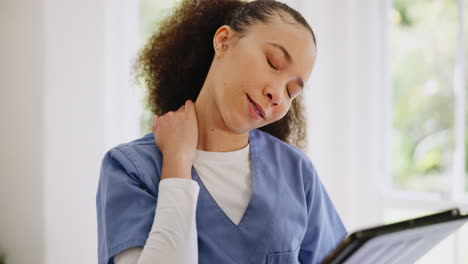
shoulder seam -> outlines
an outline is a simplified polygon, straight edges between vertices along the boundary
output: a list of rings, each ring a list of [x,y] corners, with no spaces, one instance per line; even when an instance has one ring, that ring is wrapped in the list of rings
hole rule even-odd
[[[136,165],[132,159],[119,147],[116,147],[118,148],[114,148],[123,154],[131,163],[134,167],[136,171],[137,175],[142,175],[139,172],[139,171]]]

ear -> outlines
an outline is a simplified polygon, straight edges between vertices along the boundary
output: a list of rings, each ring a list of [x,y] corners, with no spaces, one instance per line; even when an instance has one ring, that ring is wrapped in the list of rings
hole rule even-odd
[[[233,29],[226,25],[224,25],[219,28],[218,29],[215,34],[213,40],[213,45],[215,53],[215,55],[219,57],[220,56],[225,53],[225,52],[228,48],[228,45],[233,35]]]

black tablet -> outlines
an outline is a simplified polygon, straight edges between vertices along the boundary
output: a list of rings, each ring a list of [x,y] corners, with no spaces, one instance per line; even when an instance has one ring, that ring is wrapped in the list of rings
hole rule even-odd
[[[413,263],[425,254],[442,240],[461,227],[468,219],[468,215],[461,215],[459,209],[455,208],[453,209],[430,215],[391,224],[379,226],[354,232],[347,237],[323,260],[322,264],[330,264],[343,263],[352,264],[357,263],[361,264],[370,263]]]

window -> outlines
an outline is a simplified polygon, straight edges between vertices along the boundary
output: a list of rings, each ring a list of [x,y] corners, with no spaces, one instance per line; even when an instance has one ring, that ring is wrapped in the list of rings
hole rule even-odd
[[[443,208],[468,204],[468,113],[467,100],[468,88],[466,77],[468,73],[466,65],[468,50],[466,39],[468,35],[467,10],[463,0],[394,0],[391,6],[390,25],[390,66],[392,87],[391,118],[392,127],[391,138],[391,166],[389,194],[386,198],[385,221],[389,222],[430,213]],[[451,236],[422,258],[418,263],[468,263],[468,255],[463,248],[467,241],[468,226],[464,226],[462,230]]]
[[[460,58],[462,48],[460,27],[459,6],[455,0],[429,1],[419,1],[395,0],[393,5],[391,35],[391,64],[393,93],[392,110],[393,119],[392,152],[392,177],[395,188],[413,191],[432,192],[447,196],[455,192],[464,193],[463,186],[454,186],[454,181],[461,183],[467,178],[465,160],[460,160],[466,151],[465,139],[468,135],[465,128],[467,121],[460,117],[465,115],[465,101],[462,97],[464,93],[458,91],[462,88],[459,73],[464,58]],[[461,138],[460,133],[464,134]]]

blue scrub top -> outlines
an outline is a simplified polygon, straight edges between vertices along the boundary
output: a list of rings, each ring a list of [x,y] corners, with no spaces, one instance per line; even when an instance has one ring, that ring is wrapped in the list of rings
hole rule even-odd
[[[253,182],[251,199],[239,224],[235,225],[214,200],[193,168],[192,177],[200,186],[196,215],[196,221],[198,236],[199,263],[245,264],[250,263],[318,263],[345,238],[346,230],[318,176],[313,164],[302,151],[262,131],[256,129],[249,132],[250,153]],[[113,256],[127,248],[144,246],[153,223],[158,194],[158,189],[162,164],[162,155],[155,143],[151,132],[142,138],[116,147],[108,151],[103,158],[96,200],[97,205],[98,249],[99,264],[114,263]]]

